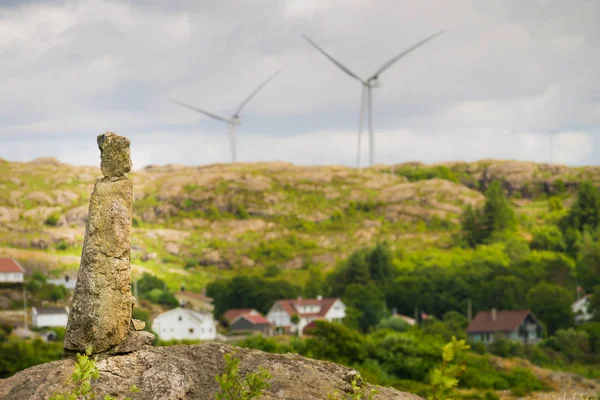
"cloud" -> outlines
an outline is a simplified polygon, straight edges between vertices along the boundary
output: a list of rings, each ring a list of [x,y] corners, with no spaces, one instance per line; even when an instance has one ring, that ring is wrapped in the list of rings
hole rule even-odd
[[[243,110],[239,136],[240,157],[255,160],[280,159],[303,163],[354,163],[360,84],[344,74],[300,37],[305,33],[360,76],[368,76],[391,57],[439,29],[446,28],[447,32],[399,61],[381,76],[382,88],[374,90],[374,121],[378,142],[389,156],[377,156],[380,161],[467,159],[493,157],[547,160],[551,133],[563,154],[556,153],[555,160],[572,164],[599,163],[596,136],[600,125],[600,96],[596,77],[600,66],[600,28],[596,20],[600,7],[597,1],[540,0],[536,2],[456,0],[424,0],[419,2],[350,0],[274,0],[201,2],[190,0],[156,0],[2,1],[0,32],[0,157],[14,160],[50,154],[77,163],[96,153],[94,137],[107,129],[144,140],[138,163],[164,163],[176,160],[190,164],[229,160],[224,126],[168,102],[172,97],[227,117],[259,83],[283,64],[286,69]],[[187,144],[198,146],[196,155]]]

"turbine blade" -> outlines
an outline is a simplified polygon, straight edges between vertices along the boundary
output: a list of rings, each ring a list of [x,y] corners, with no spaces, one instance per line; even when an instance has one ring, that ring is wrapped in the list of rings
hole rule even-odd
[[[390,67],[400,59],[417,48],[423,45],[429,41],[445,32],[445,29],[430,36],[414,45],[393,58],[388,61],[379,68],[369,79],[373,79]]]
[[[173,99],[171,99],[171,101],[181,106],[191,110],[202,114],[212,118],[215,119],[228,123],[229,121],[226,119],[211,113],[197,108],[193,106],[187,104]]]
[[[238,115],[246,104],[263,88],[277,75],[282,71],[283,67],[281,67],[267,79],[254,91],[246,98],[236,111],[234,115]]]
[[[364,83],[363,80],[350,70],[327,53],[314,42],[309,38],[305,35],[303,34],[304,39],[306,40],[321,53],[341,69],[347,74],[353,78],[358,80],[359,81]]]

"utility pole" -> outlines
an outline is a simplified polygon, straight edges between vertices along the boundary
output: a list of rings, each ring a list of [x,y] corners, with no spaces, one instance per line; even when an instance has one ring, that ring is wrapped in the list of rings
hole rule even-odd
[[[136,304],[137,302],[139,305],[138,290],[137,279],[134,279],[134,296],[136,300]]]
[[[26,295],[25,282],[23,282],[23,294],[24,314],[24,328],[26,332],[28,329],[28,323],[27,306]]]
[[[472,304],[471,299],[468,299],[468,307],[467,314],[468,322],[470,323],[472,320]]]

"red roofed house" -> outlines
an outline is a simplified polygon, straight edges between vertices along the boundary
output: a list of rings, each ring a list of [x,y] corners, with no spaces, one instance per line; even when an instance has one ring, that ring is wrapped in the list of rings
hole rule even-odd
[[[238,317],[241,315],[247,314],[252,315],[261,315],[256,309],[246,308],[244,309],[230,309],[225,312],[221,318],[221,320],[225,322],[228,326]]]
[[[10,258],[0,258],[0,283],[22,283],[24,280],[24,276],[25,270],[17,261]]]
[[[531,311],[527,310],[515,310],[499,311],[493,309],[489,312],[479,312],[469,325],[467,331],[469,339],[477,342],[490,343],[500,334],[507,339],[518,340],[525,344],[534,344],[541,340],[543,328]]]
[[[301,296],[296,299],[288,299],[276,301],[267,314],[266,318],[280,330],[288,332],[301,334],[305,326],[315,320],[326,320],[330,322],[341,322],[345,315],[345,311],[346,307],[339,298],[323,298],[319,296],[315,299],[303,299]],[[293,315],[298,315],[300,322],[295,326],[291,320]]]
[[[250,312],[240,314],[228,323],[230,333],[243,333],[260,332],[264,335],[272,335],[273,326],[266,318],[255,310],[251,310]]]

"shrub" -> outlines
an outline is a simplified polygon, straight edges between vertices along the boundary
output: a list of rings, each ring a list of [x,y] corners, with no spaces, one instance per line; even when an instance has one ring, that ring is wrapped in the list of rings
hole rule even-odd
[[[57,226],[61,216],[60,212],[56,211],[49,215],[45,221],[45,224],[49,226]]]
[[[272,376],[270,373],[261,367],[259,367],[258,372],[249,373],[242,379],[239,374],[239,367],[240,359],[235,357],[230,353],[226,353],[224,357],[226,364],[226,369],[224,374],[215,378],[219,384],[221,392],[216,394],[216,400],[247,400],[256,398],[262,395],[264,390],[270,387],[268,381]]]
[[[451,341],[444,346],[442,352],[442,363],[440,367],[433,369],[430,373],[430,377],[432,389],[432,394],[427,398],[430,400],[444,400],[449,398],[458,384],[458,378],[466,371],[466,365],[464,362],[457,365],[454,361],[465,351],[470,349],[465,340],[457,340],[454,336]]]

